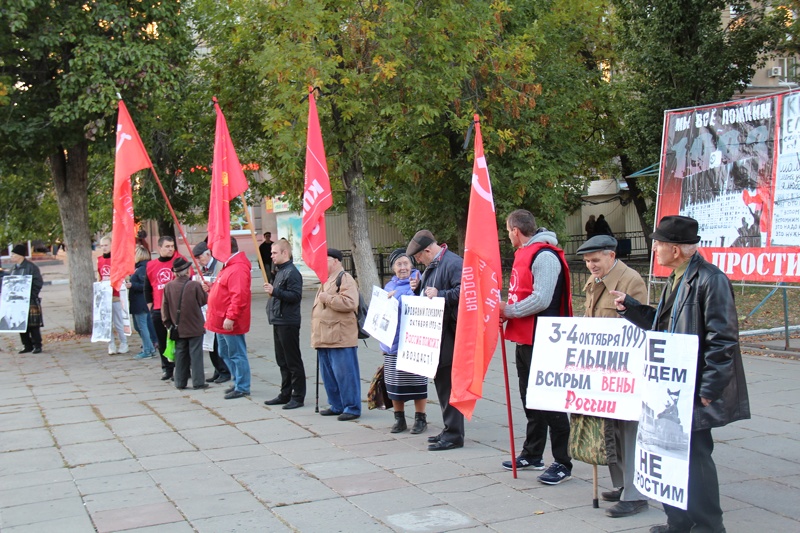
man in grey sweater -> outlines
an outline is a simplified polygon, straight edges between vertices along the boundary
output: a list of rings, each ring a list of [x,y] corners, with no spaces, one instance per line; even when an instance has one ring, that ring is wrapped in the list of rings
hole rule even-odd
[[[508,303],[501,302],[501,316],[507,320],[505,338],[517,343],[516,352],[516,363],[520,392],[527,420],[526,437],[522,451],[516,459],[516,469],[530,468],[536,470],[544,470],[543,454],[549,426],[552,451],[555,460],[538,479],[542,483],[554,485],[570,479],[572,466],[568,451],[568,443],[570,428],[568,415],[564,413],[526,409],[525,405],[532,355],[536,318],[540,316],[572,316],[572,306],[568,265],[554,233],[543,228],[537,228],[534,216],[526,210],[516,210],[507,217],[507,230],[512,244],[516,249],[510,282]],[[511,461],[506,461],[501,465],[510,471],[513,467]]]

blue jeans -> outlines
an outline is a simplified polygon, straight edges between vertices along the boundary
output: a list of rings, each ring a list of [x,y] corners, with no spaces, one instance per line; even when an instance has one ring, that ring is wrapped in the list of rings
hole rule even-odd
[[[136,330],[139,334],[142,340],[143,346],[142,352],[146,354],[150,354],[154,352],[155,349],[152,342],[152,338],[150,332],[150,328],[148,325],[151,321],[149,313],[141,313],[132,315],[134,326]]]
[[[321,374],[331,410],[337,413],[346,413],[361,416],[361,386],[360,373],[357,356],[357,347],[349,347],[347,348],[319,348],[317,352],[319,360]]]
[[[250,393],[251,377],[250,367],[246,350],[245,336],[243,334],[239,335],[229,335],[217,333],[218,351],[220,356],[226,364],[231,373],[235,390],[244,393]]]

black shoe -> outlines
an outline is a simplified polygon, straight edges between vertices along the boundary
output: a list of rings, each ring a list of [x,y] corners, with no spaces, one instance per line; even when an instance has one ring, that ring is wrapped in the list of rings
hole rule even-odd
[[[33,354],[37,354],[42,353],[42,348],[40,347],[35,347],[32,351]]]
[[[425,413],[415,412],[415,421],[413,426],[410,432],[412,434],[419,434],[423,432],[427,429],[427,422]]]
[[[195,390],[199,390],[206,389],[210,387],[207,382],[205,384],[198,386],[194,386],[193,389]]]
[[[235,390],[235,386],[231,386],[225,390],[225,394],[227,394],[233,392]]]
[[[289,399],[284,399],[279,396],[269,400],[265,401],[264,404],[267,405],[282,405],[287,404],[289,403]]]
[[[519,455],[516,459],[516,469],[518,470],[525,469],[529,468],[533,470],[545,470],[545,465],[542,459],[536,460],[530,460],[527,458]],[[502,467],[508,470],[513,470],[513,466],[510,460],[502,462]]]
[[[404,411],[394,411],[395,422],[390,431],[390,433],[399,433],[405,431],[407,428],[407,424]]]
[[[360,415],[353,414],[349,413],[342,413],[338,415],[337,420],[342,421],[349,421],[357,419]]]
[[[442,437],[442,435],[441,433],[434,436],[431,436],[427,438],[427,442],[430,443],[436,443],[440,441]]]
[[[220,377],[219,373],[215,372],[214,373],[211,378],[207,378],[205,381],[208,383],[210,383],[214,382]]]
[[[183,390],[187,387],[185,386],[177,386],[176,384],[176,389],[181,390]]]
[[[620,501],[621,495],[622,495],[623,487],[609,491],[603,492],[602,491],[601,496],[602,500],[609,502],[616,502]]]
[[[322,416],[337,416],[343,413],[336,412],[329,408],[325,409],[324,409],[318,413]]]
[[[649,533],[689,533],[689,529],[677,529],[665,524],[666,525],[661,525],[653,526],[649,529]]]
[[[164,371],[161,378],[162,381],[165,381],[173,379],[173,373],[168,371]]]
[[[231,375],[229,374],[225,374],[227,375],[220,375],[214,382],[219,384],[227,382],[231,380]]]
[[[304,402],[293,399],[292,399],[282,407],[282,409],[287,410],[289,410],[299,408],[304,406]]]
[[[33,347],[25,347],[17,353],[21,354],[33,352]]]
[[[647,510],[649,504],[644,499],[639,501],[620,501],[610,508],[606,509],[605,514],[610,517],[617,518],[631,516]]]
[[[428,446],[428,451],[443,451],[455,449],[463,447],[463,444],[459,444],[444,440],[440,440]]]
[[[229,393],[224,396],[225,399],[235,399],[247,396],[251,395],[250,394],[249,392],[244,392],[236,390],[233,390],[233,391]]]

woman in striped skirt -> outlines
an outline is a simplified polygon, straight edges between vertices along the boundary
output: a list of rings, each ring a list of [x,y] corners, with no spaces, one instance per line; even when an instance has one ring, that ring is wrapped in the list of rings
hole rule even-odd
[[[391,433],[397,433],[407,430],[404,408],[404,403],[409,400],[413,400],[415,405],[415,420],[411,431],[412,435],[421,433],[427,429],[426,410],[428,382],[427,377],[402,371],[396,368],[399,334],[399,327],[391,347],[381,343],[381,348],[384,353],[384,377],[388,394],[393,403],[395,422],[391,429]],[[403,248],[393,251],[390,255],[390,264],[395,274],[385,287],[390,296],[400,300],[403,295],[414,295],[410,286],[410,280],[413,275],[418,279],[420,274],[413,266],[412,260],[405,252]]]

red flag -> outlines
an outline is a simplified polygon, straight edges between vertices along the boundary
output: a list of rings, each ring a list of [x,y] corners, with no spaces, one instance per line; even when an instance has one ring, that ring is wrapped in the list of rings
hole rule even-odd
[[[114,178],[111,262],[110,282],[113,288],[118,290],[124,278],[135,271],[135,248],[134,217],[130,176],[135,172],[153,166],[124,103],[120,99],[116,137],[115,169]]]
[[[325,211],[332,206],[332,195],[324,148],[313,90],[310,87],[306,161],[303,203],[302,234],[302,258],[306,265],[314,271],[323,284],[327,279],[327,244],[325,218]]]
[[[484,154],[478,114],[474,116],[475,124],[474,162],[466,234],[465,247],[452,370],[452,388],[449,403],[462,412],[467,419],[471,419],[477,400],[482,397],[482,387],[487,369],[496,347],[499,333],[499,306],[502,275],[497,225],[490,179]]]
[[[215,258],[224,263],[231,257],[230,239],[230,207],[229,202],[240,195],[248,189],[248,184],[232,142],[225,119],[215,97],[214,104],[217,115],[215,141],[212,169],[211,189],[208,226],[208,246]]]

